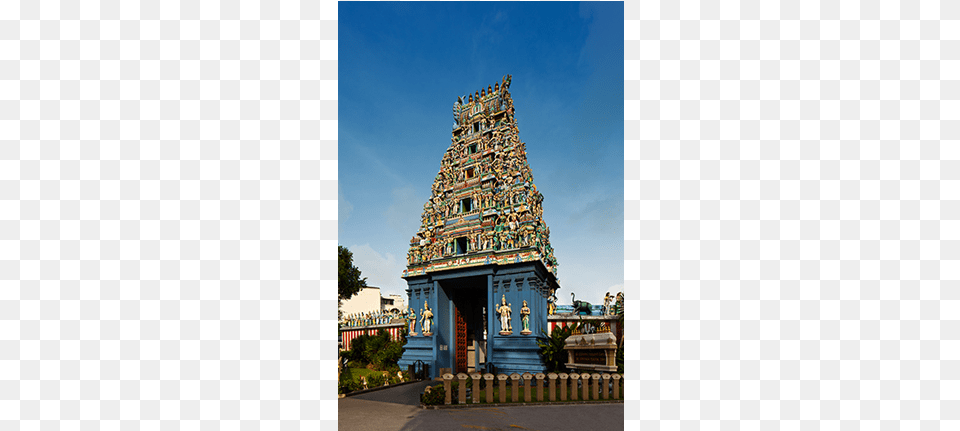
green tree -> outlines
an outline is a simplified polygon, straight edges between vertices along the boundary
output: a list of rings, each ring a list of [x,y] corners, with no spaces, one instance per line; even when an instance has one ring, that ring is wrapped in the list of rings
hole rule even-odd
[[[344,300],[348,299],[359,292],[364,287],[366,287],[366,278],[361,278],[361,273],[360,269],[353,265],[353,254],[346,247],[338,246],[338,284],[339,300]]]

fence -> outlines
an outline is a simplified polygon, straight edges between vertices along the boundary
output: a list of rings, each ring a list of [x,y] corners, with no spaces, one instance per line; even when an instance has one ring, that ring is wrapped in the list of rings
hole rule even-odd
[[[475,373],[471,374],[460,373],[456,375],[447,373],[442,376],[445,395],[444,404],[489,403],[522,402],[569,401],[615,400],[622,399],[621,374],[593,373],[594,374],[560,373],[488,374]],[[468,379],[472,380],[472,387],[468,394]],[[452,390],[455,380],[457,388],[456,395]],[[507,379],[511,382],[508,396]]]
[[[361,335],[376,335],[380,329],[384,329],[388,331],[391,337],[391,339],[396,340],[399,338],[400,332],[406,328],[405,324],[401,322],[399,323],[393,323],[378,325],[374,325],[358,327],[342,327],[339,329],[343,350],[350,350],[350,345],[352,340]]]

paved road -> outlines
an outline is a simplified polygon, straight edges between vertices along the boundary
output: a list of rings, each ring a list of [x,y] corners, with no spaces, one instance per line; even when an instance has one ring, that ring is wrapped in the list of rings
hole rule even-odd
[[[617,430],[623,430],[624,404],[594,404],[498,407],[455,409],[419,409],[419,395],[425,387],[439,382],[426,381],[339,399],[338,404],[338,429],[348,431],[411,431],[415,430],[436,431],[463,430],[510,431]]]
[[[398,431],[413,418],[422,411],[419,407],[419,396],[426,386],[439,383],[431,381],[425,381],[338,399],[338,430],[345,431]]]
[[[459,409],[427,409],[414,416],[401,430],[406,431],[420,430],[429,431],[472,430],[501,431],[555,431],[572,430],[576,431],[591,430],[624,430],[624,404],[592,404],[570,405],[520,406]]]

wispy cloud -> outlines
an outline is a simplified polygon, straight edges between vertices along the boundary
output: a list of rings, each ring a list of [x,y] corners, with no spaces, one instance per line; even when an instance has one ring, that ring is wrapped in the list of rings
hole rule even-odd
[[[426,198],[419,198],[414,188],[409,186],[394,188],[392,191],[392,199],[390,204],[385,210],[384,215],[389,226],[399,232],[399,233],[413,235],[418,228],[421,214]]]
[[[383,177],[393,184],[401,184],[406,182],[405,178],[395,173],[393,167],[396,164],[390,164],[383,162],[379,156],[378,158],[376,151],[365,145],[353,141],[351,144],[352,149],[358,152],[360,156],[369,162],[375,169],[370,170],[375,171],[382,177]]]
[[[405,266],[404,260],[390,253],[380,253],[368,244],[352,245],[348,247],[353,254],[354,263],[361,271],[361,276],[367,278],[367,285],[381,287],[382,294],[390,293],[405,294],[406,282],[400,277]]]

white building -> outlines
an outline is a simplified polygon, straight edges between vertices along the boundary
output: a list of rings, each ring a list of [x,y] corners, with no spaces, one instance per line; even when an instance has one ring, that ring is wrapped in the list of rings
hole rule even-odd
[[[390,294],[381,298],[381,303],[383,310],[387,311],[391,311],[396,308],[400,313],[405,313],[407,308],[405,299],[403,296],[396,294]]]
[[[402,312],[406,311],[405,299],[401,295],[393,294],[383,297],[379,287],[369,286],[362,289],[355,295],[341,303],[340,310],[343,316],[359,313],[364,313],[380,311],[390,311],[395,308]]]

